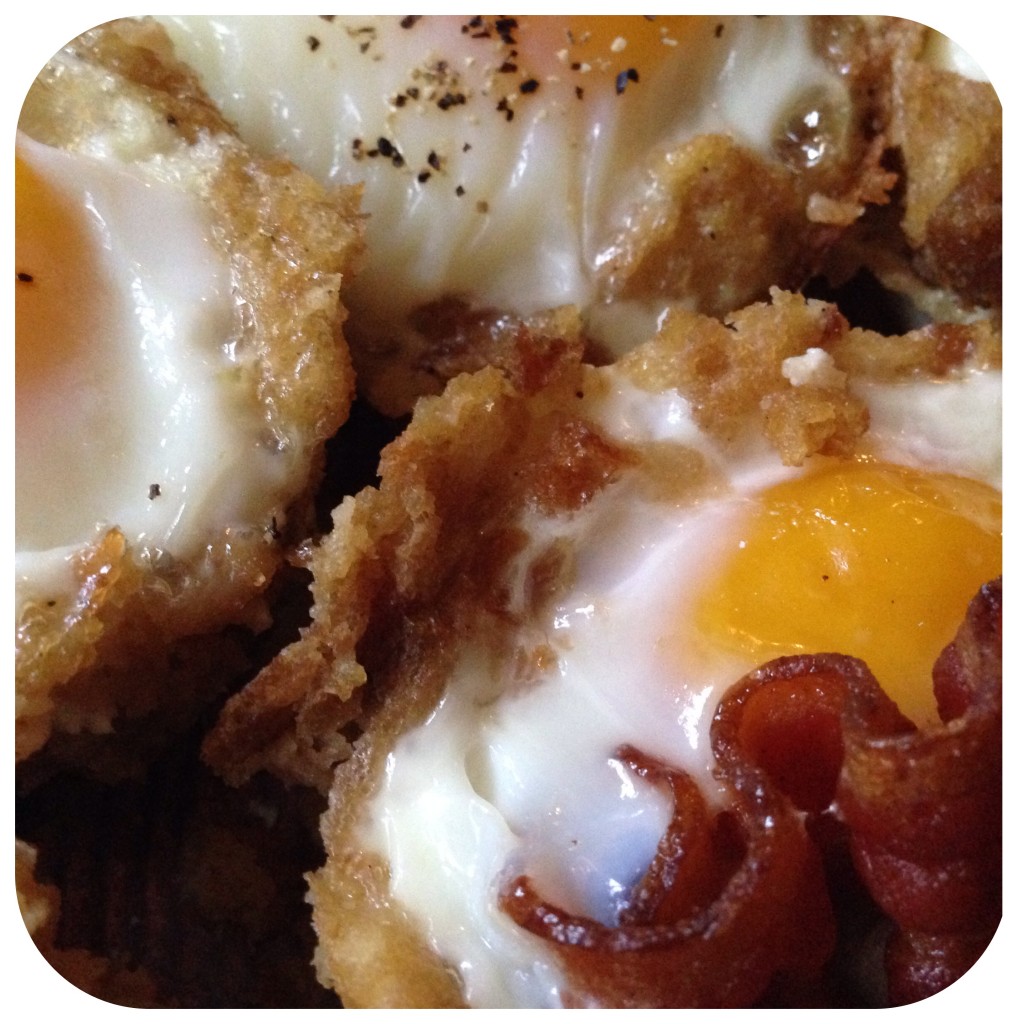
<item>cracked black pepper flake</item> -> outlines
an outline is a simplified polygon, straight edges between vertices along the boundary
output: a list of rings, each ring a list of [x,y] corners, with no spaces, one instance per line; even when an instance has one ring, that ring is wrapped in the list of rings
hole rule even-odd
[[[502,37],[503,41],[510,45],[514,45],[515,41],[511,36],[511,31],[519,27],[517,19],[513,17],[496,18],[494,25],[496,31]]]
[[[466,95],[460,92],[456,93],[448,92],[437,101],[437,105],[442,111],[447,110],[454,106],[464,105],[466,102]]]
[[[635,68],[630,68],[618,73],[616,77],[616,93],[619,95],[623,94],[630,80],[635,83],[639,81],[639,74]]]
[[[519,87],[520,92],[524,94],[531,94],[539,89],[540,83],[537,79],[531,78],[521,83]]]
[[[334,21],[337,15],[320,15],[320,19],[325,21],[329,23]]]
[[[426,183],[430,179],[431,175],[431,171],[420,171],[417,176],[417,181],[421,184]]]
[[[725,24],[721,23],[716,24],[714,32],[715,38],[719,38],[722,36],[724,29],[724,25]]]
[[[27,272],[17,272],[17,281],[24,283],[32,283],[34,280],[34,276]]]
[[[514,112],[510,106],[507,99],[503,98],[496,106],[497,111],[505,114],[506,121],[511,122],[514,117]]]
[[[580,86],[576,86],[575,92],[577,99],[582,100],[584,95],[584,89]]]
[[[431,150],[427,158],[428,165],[435,170],[440,170],[441,163],[440,158],[435,150]]]
[[[400,22],[400,27],[404,29],[410,29],[420,20],[422,16],[414,15],[409,16],[404,16]]]
[[[313,35],[307,37],[306,41],[311,51],[316,51],[321,44],[319,38]]]
[[[161,489],[160,484],[154,483],[149,485],[148,494],[149,500],[153,500],[161,495]]]
[[[511,61],[506,60],[501,64],[497,70],[498,73],[515,73],[518,69],[518,65]]]
[[[455,194],[459,197],[465,196],[465,189],[462,185],[458,185],[455,190]]]

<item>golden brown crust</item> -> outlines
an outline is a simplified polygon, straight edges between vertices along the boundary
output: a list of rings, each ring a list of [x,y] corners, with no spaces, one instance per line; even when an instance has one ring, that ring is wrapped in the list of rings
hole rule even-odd
[[[100,26],[72,40],[56,57],[64,55],[75,60],[71,65],[50,61],[31,85],[19,118],[19,127],[38,140],[51,145],[74,148],[130,118],[148,122],[151,133],[169,143],[177,136],[192,144],[203,134],[232,134],[231,126],[203,94],[195,75],[173,57],[169,41],[157,25],[144,21],[123,20]],[[82,88],[68,88],[67,79],[73,77]]]
[[[893,117],[890,133],[892,144],[899,147],[905,170],[903,232],[916,257],[916,266],[927,280],[960,296],[967,304],[993,308],[1001,302],[1002,142],[1001,106],[992,86],[928,64],[921,56],[923,31],[895,59]]]
[[[608,295],[628,299],[682,300],[704,313],[720,316],[765,296],[771,287],[799,289],[820,266],[826,253],[861,214],[866,202],[885,202],[896,177],[878,167],[880,148],[873,147],[863,169],[842,179],[842,190],[833,196],[821,191],[821,177],[809,173],[796,174],[782,162],[769,160],[721,135],[704,135],[665,155],[660,165],[652,170],[650,188],[604,270],[603,288]]]
[[[993,320],[983,319],[967,323],[937,323],[913,330],[896,337],[883,335],[875,331],[854,328],[837,340],[832,350],[837,366],[844,371],[869,379],[884,381],[906,380],[917,377],[945,378],[967,369],[998,369],[1001,365],[1001,331]]]
[[[380,490],[366,489],[335,510],[333,531],[312,553],[314,620],[301,641],[287,649],[229,704],[205,747],[208,758],[227,777],[238,781],[271,762],[282,774],[327,788],[333,767],[351,752],[342,728],[371,714],[391,714],[381,694],[372,707],[359,705],[367,671],[379,678],[401,662],[426,650],[433,661],[444,645],[433,633],[442,607],[494,584],[494,572],[524,541],[512,523],[522,507],[579,506],[621,466],[621,456],[570,412],[583,372],[577,348],[523,335],[518,369],[509,373],[518,385],[493,367],[454,380],[441,398],[420,401],[413,425],[382,454]],[[436,665],[421,671],[404,661],[402,687],[426,708],[437,697]],[[465,607],[487,612],[490,605],[478,595]],[[495,482],[495,466],[501,466],[500,484]]]
[[[974,317],[978,308],[998,316],[1002,292],[1002,106],[990,83],[969,79],[943,66],[933,53],[938,36],[926,26],[897,18],[869,17],[830,19],[834,51],[865,71],[859,78],[874,91],[875,129],[885,146],[884,163],[899,173],[890,206],[870,212],[828,257],[826,271],[838,281],[865,265],[891,292],[905,294],[917,307],[936,320],[961,320]]]
[[[410,412],[419,396],[440,394],[446,382],[462,373],[474,372],[490,365],[506,366],[513,360],[519,331],[523,325],[536,335],[577,341],[583,336],[579,311],[574,307],[562,307],[523,317],[492,309],[476,309],[460,299],[446,298],[419,307],[409,316],[409,329],[400,342],[388,335],[381,337],[372,323],[352,322],[349,334],[361,392],[375,408],[387,416],[400,417]]]
[[[722,321],[677,309],[667,318],[661,334],[668,344],[642,347],[619,362],[632,379],[646,389],[657,391],[673,386],[689,399],[695,421],[705,430],[724,438],[734,437],[753,416],[761,415],[763,431],[788,465],[799,465],[812,454],[849,455],[869,424],[864,404],[846,390],[845,381],[792,385],[784,374],[783,361],[817,348],[829,353],[851,330],[835,306],[773,289],[771,303],[757,303],[731,314]]]

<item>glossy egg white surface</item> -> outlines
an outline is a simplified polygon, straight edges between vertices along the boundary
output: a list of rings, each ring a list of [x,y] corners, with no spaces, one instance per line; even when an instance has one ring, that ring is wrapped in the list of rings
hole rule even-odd
[[[273,18],[185,16],[163,18],[180,56],[198,70],[205,85],[247,141],[266,152],[284,153],[322,181],[363,183],[369,253],[347,300],[367,333],[399,331],[408,312],[446,296],[522,315],[570,303],[585,310],[598,304],[602,266],[611,258],[616,239],[646,192],[651,161],[696,135],[719,131],[769,157],[788,117],[842,94],[844,87],[811,48],[808,23],[803,18],[610,18],[599,28],[586,19],[521,16],[503,33],[500,18],[335,16]],[[605,318],[593,328],[620,351],[647,335],[652,321]]]
[[[173,162],[155,159],[151,165],[125,163],[109,152],[72,152],[45,145],[21,134],[18,141],[17,291],[16,444],[16,578],[18,606],[27,598],[51,599],[74,588],[69,559],[110,527],[119,527],[134,550],[153,561],[194,559],[226,529],[253,523],[263,514],[268,494],[280,488],[286,463],[268,449],[260,411],[250,398],[231,344],[235,331],[235,301],[226,257],[213,243],[206,208],[184,185]]]

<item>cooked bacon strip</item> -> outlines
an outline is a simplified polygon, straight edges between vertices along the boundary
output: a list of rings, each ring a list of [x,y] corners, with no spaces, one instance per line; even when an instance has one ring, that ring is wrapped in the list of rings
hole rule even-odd
[[[855,734],[851,738],[837,795],[838,808],[851,826],[853,858],[872,895],[901,930],[887,954],[891,1003],[905,1003],[924,998],[956,981],[985,950],[1001,917],[1002,605],[1001,579],[984,586],[972,602],[955,640],[941,653],[932,676],[942,725],[881,744],[871,745]]]
[[[715,722],[716,757],[748,757],[768,771],[773,783],[801,809],[818,813],[832,804],[848,826],[853,863],[874,899],[900,930],[888,953],[890,1002],[899,1003],[927,997],[960,977],[986,947],[1000,916],[1001,788],[1001,580],[984,586],[972,603],[956,639],[941,655],[933,671],[936,697],[943,724],[918,731],[897,711],[862,661],[832,654],[789,657],[770,662],[741,680],[721,704]]]
[[[609,1007],[735,1007],[752,1005],[779,973],[814,977],[831,951],[835,933],[820,860],[795,810],[769,785],[763,770],[734,760],[722,769],[735,795],[731,809],[717,813],[709,809],[697,785],[685,774],[627,747],[618,754],[636,773],[670,789],[675,801],[675,813],[649,869],[614,928],[566,911],[541,897],[527,876],[518,877],[504,886],[499,905],[516,923],[554,944],[572,985],[571,1003]]]

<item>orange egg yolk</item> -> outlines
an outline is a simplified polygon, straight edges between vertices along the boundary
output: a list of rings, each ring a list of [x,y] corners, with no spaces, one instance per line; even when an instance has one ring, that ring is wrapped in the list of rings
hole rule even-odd
[[[931,669],[942,648],[951,641],[978,586],[1001,573],[1001,496],[985,484],[949,475],[935,475],[883,464],[848,463],[770,488],[758,501],[724,567],[697,603],[696,624],[703,635],[759,664],[776,656],[800,653],[836,652],[862,658],[907,716],[922,724],[935,718],[931,689]]]
[[[627,92],[653,75],[664,60],[678,54],[679,48],[702,31],[714,32],[713,20],[707,17],[622,15],[604,16],[520,16],[515,17],[516,27],[513,33],[518,54],[527,68],[538,76],[551,76],[574,83],[585,98],[593,90]]]
[[[100,336],[89,330],[103,331],[104,294],[112,287],[96,267],[95,242],[89,238],[84,215],[18,152],[15,169],[16,350],[16,390],[19,406],[32,399],[58,372],[66,371],[76,354],[86,358],[78,339]]]

